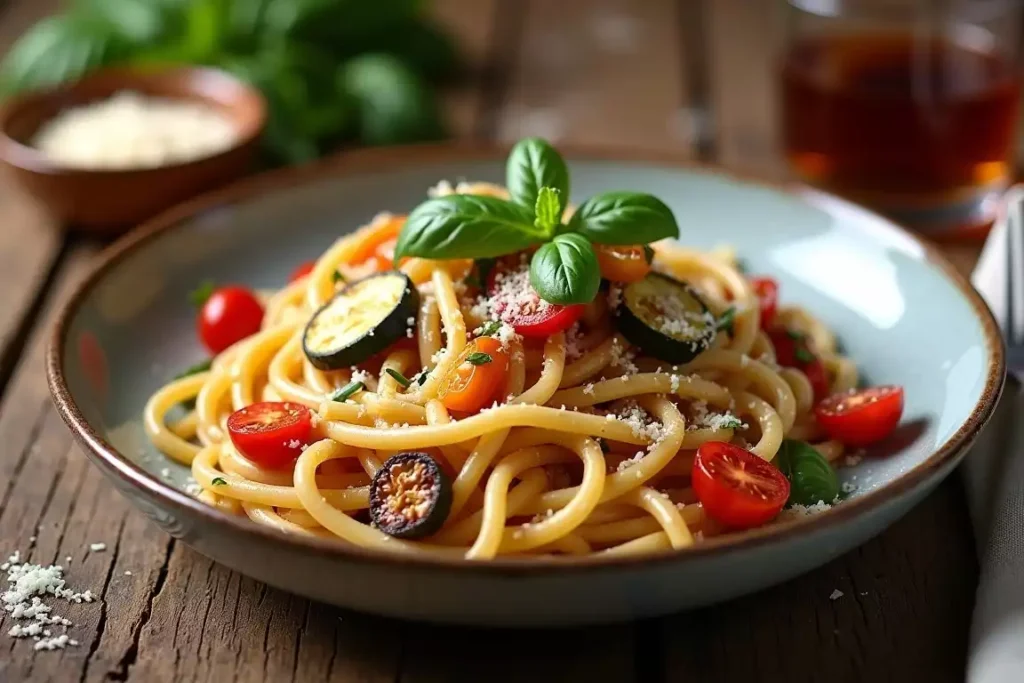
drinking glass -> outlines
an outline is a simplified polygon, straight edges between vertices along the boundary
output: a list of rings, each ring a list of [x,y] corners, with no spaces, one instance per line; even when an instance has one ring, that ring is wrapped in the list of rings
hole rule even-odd
[[[1021,2],[1014,0],[787,0],[786,45],[781,72],[783,139],[787,160],[799,179],[872,207],[913,228],[935,237],[984,234],[997,213],[1001,194],[1011,181],[1015,166],[1020,90],[1018,58],[1022,25]]]

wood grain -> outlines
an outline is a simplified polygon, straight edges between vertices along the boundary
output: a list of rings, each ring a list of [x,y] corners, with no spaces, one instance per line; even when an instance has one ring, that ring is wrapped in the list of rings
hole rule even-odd
[[[535,0],[523,3],[522,34],[509,90],[499,115],[498,138],[509,142],[527,135],[540,135],[555,141],[571,141],[578,144],[689,151],[692,147],[692,125],[686,105],[686,71],[679,36],[680,14],[675,0],[648,0],[639,4],[622,0],[566,0],[558,2]]]
[[[785,173],[778,136],[778,61],[784,40],[782,14],[786,9],[783,2],[751,2],[747,0],[703,0],[710,89],[710,125],[713,130],[718,162],[725,165],[754,171],[774,177],[783,177]]]
[[[62,237],[59,227],[46,217],[45,213],[14,185],[4,170],[0,175],[0,279],[0,290],[4,291],[0,299],[0,394],[9,377],[25,339],[26,335],[61,249]],[[28,2],[24,1],[0,4],[0,53],[4,53],[23,31],[41,17],[51,12],[59,3],[55,0],[39,0]]]

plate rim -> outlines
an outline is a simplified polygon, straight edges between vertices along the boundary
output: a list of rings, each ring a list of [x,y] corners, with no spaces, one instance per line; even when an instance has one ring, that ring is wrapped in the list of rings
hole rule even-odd
[[[920,248],[925,261],[938,268],[965,298],[981,325],[987,347],[987,369],[982,395],[960,427],[925,459],[894,481],[823,512],[725,536],[715,537],[689,548],[624,556],[595,555],[534,558],[500,558],[484,561],[429,555],[408,555],[344,544],[337,540],[286,534],[214,508],[147,472],[127,458],[91,427],[72,397],[66,381],[63,362],[71,321],[87,296],[101,283],[108,271],[151,240],[175,229],[188,219],[224,204],[242,202],[270,191],[297,187],[327,176],[344,177],[364,172],[396,170],[424,163],[495,160],[504,158],[510,146],[484,143],[450,142],[348,150],[305,165],[262,172],[179,204],[150,219],[108,246],[60,309],[46,352],[46,372],[49,389],[58,413],[94,463],[107,474],[174,509],[257,539],[334,559],[393,568],[428,569],[500,576],[527,576],[660,566],[667,563],[694,562],[749,551],[769,544],[826,531],[910,493],[959,456],[972,442],[994,413],[1005,379],[1005,350],[999,328],[987,304],[963,275],[932,245],[886,217],[825,192],[814,190],[814,204],[800,194],[810,189],[793,182],[778,181],[758,173],[699,162],[675,152],[634,150],[595,146],[559,145],[568,160],[642,163],[715,175],[759,188],[781,192],[826,212],[830,204],[885,225],[886,229],[908,238]]]

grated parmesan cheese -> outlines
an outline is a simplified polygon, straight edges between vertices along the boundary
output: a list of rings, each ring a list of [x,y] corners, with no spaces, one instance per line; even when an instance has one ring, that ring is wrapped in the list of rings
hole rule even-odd
[[[106,543],[92,543],[89,547],[90,551],[95,552],[101,552],[106,550]]]
[[[44,566],[21,561],[20,553],[15,551],[0,568],[7,573],[8,588],[0,597],[4,611],[9,612],[13,619],[32,621],[26,625],[15,624],[8,630],[8,635],[15,638],[33,638],[36,642],[34,646],[35,651],[61,649],[70,645],[75,647],[79,643],[64,634],[54,636],[46,626],[57,625],[66,629],[73,624],[68,618],[52,615],[52,607],[42,602],[41,596],[51,595],[74,603],[91,602],[95,599],[90,590],[80,593],[64,587],[63,568],[59,565]]]

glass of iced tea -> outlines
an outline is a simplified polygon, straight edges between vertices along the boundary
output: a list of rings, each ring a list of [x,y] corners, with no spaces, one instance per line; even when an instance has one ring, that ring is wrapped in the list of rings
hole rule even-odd
[[[1011,180],[1015,165],[1020,91],[1018,58],[1022,25],[1021,2],[1010,0],[787,0],[787,44],[782,67],[782,115],[785,152],[792,168],[801,180],[880,210],[905,224],[935,237],[984,234],[998,209],[1000,196]]]

